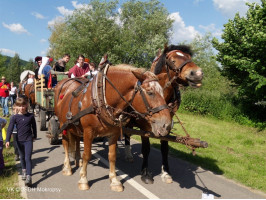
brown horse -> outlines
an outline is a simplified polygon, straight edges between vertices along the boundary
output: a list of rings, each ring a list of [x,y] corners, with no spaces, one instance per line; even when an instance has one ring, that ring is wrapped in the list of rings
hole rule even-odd
[[[69,152],[76,152],[78,156],[80,137],[83,136],[84,144],[84,149],[82,161],[82,167],[80,172],[79,189],[84,190],[89,189],[87,177],[87,164],[91,157],[92,138],[109,136],[109,151],[108,156],[110,167],[109,178],[111,182],[110,186],[113,191],[123,191],[123,186],[116,176],[115,170],[116,152],[116,147],[117,141],[121,133],[122,126],[126,124],[130,118],[134,117],[141,118],[146,124],[146,129],[153,132],[157,136],[164,136],[168,134],[171,126],[171,118],[163,97],[163,92],[156,76],[152,73],[148,71],[144,72],[140,69],[127,65],[119,65],[117,66],[112,66],[107,70],[101,70],[91,83],[81,78],[67,79],[62,80],[55,88],[55,112],[59,120],[61,129],[60,130],[64,129],[63,134],[63,145],[65,152],[65,158],[63,172],[64,175],[72,175],[69,159]],[[88,113],[81,116],[78,120],[73,120],[81,113]],[[69,120],[74,122],[66,125]]]
[[[171,45],[165,48],[162,54],[157,57],[152,64],[151,71],[157,75],[159,82],[162,87],[164,91],[164,97],[171,111],[171,117],[173,118],[174,113],[178,110],[181,101],[179,89],[179,85],[195,87],[200,87],[203,76],[203,72],[195,63],[191,61],[192,52],[188,46],[182,45],[177,46]],[[141,174],[141,179],[144,183],[148,184],[152,184],[154,180],[151,174],[148,169],[148,158],[150,150],[150,143],[148,137],[141,137],[142,141],[142,147],[143,161]],[[168,183],[172,183],[172,178],[170,174],[168,162],[168,142],[161,140],[162,166],[162,181]],[[143,126],[141,122],[134,120],[130,122],[130,126],[137,126],[143,130],[147,130]],[[126,135],[126,139],[125,144],[129,145],[129,139]],[[131,152],[127,150],[125,153],[128,153],[127,157],[131,157]],[[129,146],[128,146],[124,149],[129,149]]]
[[[32,107],[32,111],[34,114],[35,104],[36,106],[35,97],[35,92],[34,83],[32,84],[28,84],[26,85],[24,91],[25,89],[24,93],[27,98],[28,98],[30,105],[31,109]]]

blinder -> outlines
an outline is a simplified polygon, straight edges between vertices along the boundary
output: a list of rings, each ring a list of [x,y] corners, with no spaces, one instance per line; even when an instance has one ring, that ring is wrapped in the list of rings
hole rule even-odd
[[[153,108],[151,108],[145,95],[143,91],[143,87],[142,89],[140,81],[138,81],[135,87],[135,92],[131,101],[132,103],[133,101],[133,100],[137,92],[139,91],[144,103],[147,110],[147,112],[145,113],[140,113],[135,110],[135,112],[139,115],[144,118],[145,117],[148,115],[149,116],[151,116],[156,113],[162,111],[160,110],[168,109],[168,106],[166,104]],[[145,82],[149,82],[151,81],[147,81]],[[153,81],[155,80],[150,80]]]

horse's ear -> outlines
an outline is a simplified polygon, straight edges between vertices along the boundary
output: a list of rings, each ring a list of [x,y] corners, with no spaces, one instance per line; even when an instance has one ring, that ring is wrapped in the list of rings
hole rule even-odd
[[[146,78],[144,74],[136,71],[131,71],[138,80],[142,83],[145,79]]]
[[[161,48],[159,48],[156,54],[157,59],[161,54]]]
[[[164,50],[168,49],[168,44],[166,42],[164,45]]]

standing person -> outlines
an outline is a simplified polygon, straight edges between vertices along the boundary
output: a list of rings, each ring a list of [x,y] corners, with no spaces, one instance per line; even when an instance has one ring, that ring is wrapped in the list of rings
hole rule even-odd
[[[85,57],[83,55],[79,55],[77,59],[77,64],[70,69],[68,74],[69,78],[72,77],[87,77],[86,73],[91,70],[90,69],[89,64],[84,62],[85,61]]]
[[[8,117],[9,115],[8,103],[9,97],[10,84],[6,82],[6,79],[3,75],[2,78],[0,85],[0,92],[1,102],[3,110],[3,117]]]
[[[68,63],[70,59],[70,55],[68,54],[64,54],[63,58],[58,60],[53,66],[54,71],[63,72],[65,71],[66,64]],[[66,74],[68,73],[67,71]]]
[[[37,65],[37,66],[34,72],[35,74],[35,79],[38,79],[38,72],[40,67],[42,63],[42,57],[38,56],[36,57],[35,58],[35,62]]]
[[[0,119],[0,130],[1,128],[0,133],[0,176],[3,172],[3,170],[5,166],[4,164],[3,151],[3,143],[2,132],[2,128],[4,128],[7,122],[5,119],[1,118]]]
[[[9,95],[11,101],[11,105],[12,109],[15,102],[17,97],[17,92],[18,94],[17,89],[17,88],[18,87],[14,86],[14,82],[11,82],[10,85],[10,89],[11,87]]]
[[[18,99],[17,97],[16,105],[18,110],[18,114],[14,115],[10,121],[7,132],[6,144],[6,148],[9,148],[11,135],[13,131],[14,127],[15,124],[17,128],[17,142],[20,158],[20,160],[22,168],[22,179],[25,180],[25,185],[27,186],[31,186],[32,184],[32,159],[31,161],[33,146],[33,142],[37,137],[36,120],[35,122],[34,114],[30,113],[29,114],[27,110],[28,106],[28,102],[23,98],[19,97]]]

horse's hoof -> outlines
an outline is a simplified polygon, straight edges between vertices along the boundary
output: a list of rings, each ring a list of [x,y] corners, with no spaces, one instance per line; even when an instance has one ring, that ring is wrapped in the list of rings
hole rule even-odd
[[[118,185],[112,185],[111,183],[110,187],[112,191],[118,192],[122,192],[124,189],[122,184],[121,183]]]
[[[78,183],[79,190],[89,190],[89,185],[86,183]]]
[[[64,176],[71,176],[72,174],[72,170],[63,170],[62,172]]]
[[[162,181],[165,183],[169,184],[173,183],[173,179],[172,179],[171,175],[166,172],[164,172],[161,176]]]
[[[144,182],[146,184],[153,184],[154,182],[154,180],[152,176],[151,172],[149,172],[147,168],[146,168],[142,170],[141,177],[142,182]]]

